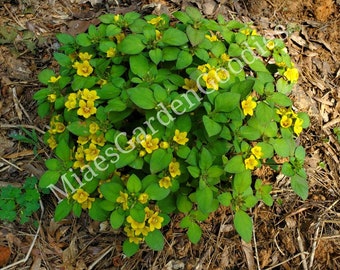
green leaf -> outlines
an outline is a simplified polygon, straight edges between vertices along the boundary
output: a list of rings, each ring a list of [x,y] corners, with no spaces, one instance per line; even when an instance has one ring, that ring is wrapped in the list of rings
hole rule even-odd
[[[262,150],[263,155],[262,158],[264,159],[268,158],[272,158],[274,154],[274,149],[272,145],[268,143],[262,142],[261,142],[256,145],[259,146],[260,146]]]
[[[230,192],[227,192],[220,194],[218,197],[219,202],[223,205],[228,207],[229,206],[230,206],[232,198],[232,196]]]
[[[179,30],[175,28],[168,28],[168,29],[164,31],[161,41],[169,45],[178,46],[184,45],[184,44],[188,42],[188,38],[187,38],[186,34]]]
[[[297,175],[292,176],[291,179],[291,186],[295,193],[299,196],[304,200],[306,200],[308,196],[308,184],[307,180],[299,175],[295,174]]]
[[[305,160],[306,152],[304,148],[302,147],[304,146],[299,145],[301,146],[298,146],[295,150],[295,156],[298,160],[303,161]]]
[[[169,195],[170,191],[170,189],[167,189],[160,187],[158,183],[153,183],[147,187],[145,191],[150,197],[151,200],[161,200],[165,198]]]
[[[198,224],[197,226],[197,224],[193,222],[189,225],[187,233],[189,239],[193,244],[197,244],[201,238],[202,234],[202,230]]]
[[[41,103],[38,107],[37,111],[39,116],[42,118],[46,117],[50,112],[50,103],[48,102],[45,102]]]
[[[119,210],[116,210],[112,212],[110,216],[110,223],[113,229],[119,229],[123,224],[125,220],[125,217],[124,212],[123,212]]]
[[[145,46],[142,42],[140,36],[136,34],[130,34],[121,41],[122,42],[118,44],[118,48],[120,52],[131,55],[134,54],[138,54],[142,52],[145,47]]]
[[[121,91],[122,90],[116,87],[111,83],[106,83],[101,89],[97,91],[97,95],[101,98],[99,99],[111,99],[116,97],[120,95]]]
[[[251,241],[252,235],[252,226],[253,226],[251,218],[249,217],[247,213],[241,210],[239,210],[235,212],[234,221],[234,225],[236,230],[244,241],[248,243]]]
[[[178,210],[183,213],[188,213],[192,208],[193,204],[189,199],[187,195],[179,194],[178,193],[176,202],[177,208]]]
[[[130,68],[133,73],[141,78],[142,78],[148,73],[149,69],[149,64],[147,58],[142,55],[143,54],[137,54],[139,55],[134,55],[130,56],[129,60]]]
[[[100,16],[99,15],[99,19],[102,23],[109,24],[114,22],[114,18],[115,14],[111,14],[111,13],[109,14],[104,14]]]
[[[249,67],[256,72],[265,72],[269,73],[269,72],[264,64],[262,60],[258,59],[253,60],[255,56],[253,55],[252,54],[252,59],[249,59],[247,58],[249,62]]]
[[[285,94],[285,95],[290,93],[292,89],[294,84],[290,84],[285,80],[282,78],[278,79],[278,80],[276,84],[277,91],[283,94]]]
[[[204,115],[203,117],[203,121],[205,129],[209,137],[215,136],[216,135],[220,133],[222,129],[221,125],[210,119],[208,116]]]
[[[186,13],[192,20],[197,22],[201,20],[202,18],[202,16],[199,10],[196,8],[189,6],[187,6],[185,10]]]
[[[282,93],[276,92],[275,92],[267,98],[267,101],[272,102],[280,106],[287,107],[292,105],[292,101],[289,97]]]
[[[236,108],[239,105],[240,101],[240,94],[236,93],[229,92],[225,92],[225,93],[218,94],[215,99],[215,107],[214,112],[230,112]]]
[[[89,128],[86,122],[84,121],[77,121],[70,123],[66,128],[72,133],[77,136],[83,136],[85,137],[90,135]]]
[[[131,163],[135,160],[137,156],[137,152],[135,151],[131,151],[133,152],[125,153],[119,153],[119,159],[115,164],[117,169],[120,168],[125,167],[125,166],[130,164]]]
[[[207,173],[208,177],[212,178],[216,178],[221,176],[222,174],[223,176],[224,171],[223,169],[216,165],[213,165],[215,166],[211,166],[208,170]]]
[[[187,67],[192,63],[193,59],[191,53],[187,52],[189,51],[182,50],[178,55],[178,57],[176,63],[176,68],[179,69],[183,69]]]
[[[113,203],[115,203],[117,198],[120,196],[120,191],[124,190],[123,189],[122,185],[112,182],[108,182],[110,183],[105,183],[100,186],[100,191],[104,198]]]
[[[54,216],[54,220],[57,222],[62,220],[64,218],[69,215],[73,207],[73,204],[69,203],[68,199],[64,199],[58,204],[55,210]]]
[[[45,165],[49,170],[56,171],[60,169],[62,165],[62,162],[60,160],[53,158],[49,159],[48,158],[45,162]]]
[[[51,185],[55,185],[58,181],[61,175],[61,173],[57,171],[53,171],[47,170],[41,177],[39,183],[39,187],[42,188],[47,188]]]
[[[206,171],[213,163],[212,156],[210,152],[205,148],[202,148],[202,150],[200,156],[199,162],[199,166],[202,171]]]
[[[159,230],[155,230],[153,231],[148,233],[146,237],[145,236],[145,241],[148,246],[153,250],[157,251],[161,251],[163,249],[164,245],[164,238],[162,234]]]
[[[127,107],[126,101],[125,103],[120,97],[116,97],[109,100],[108,104],[105,108],[105,113],[112,112],[119,112],[124,111]],[[96,115],[97,117],[98,119],[98,115]]]
[[[188,25],[186,29],[186,32],[190,42],[193,47],[197,46],[199,44],[204,40],[205,36],[205,32],[201,30],[195,29],[190,25]]]
[[[137,86],[138,87],[131,88],[127,90],[127,91],[132,102],[138,106],[143,109],[152,109],[156,107],[157,103],[154,97],[153,93],[150,89],[145,87]]]
[[[240,194],[242,193],[250,187],[252,179],[251,178],[251,172],[250,170],[246,170],[246,171],[240,173],[236,173],[233,180],[233,190],[238,193]]]
[[[213,196],[213,192],[210,187],[206,187],[203,189],[198,189],[196,192],[196,197],[197,203],[199,208],[202,212],[207,214],[211,212],[212,208]]]
[[[282,166],[281,172],[285,175],[287,176],[291,176],[295,175],[295,174],[292,164],[288,162],[284,162]]]
[[[70,159],[70,153],[71,155],[70,149],[67,142],[63,140],[61,140],[58,144],[56,148],[55,152],[57,156],[58,157],[62,160],[65,161],[69,161]]]
[[[164,169],[167,168],[171,161],[173,157],[171,152],[167,151],[163,149],[157,149],[152,153],[150,161],[150,170],[152,174],[159,172]]]
[[[112,37],[116,35],[121,33],[121,29],[115,25],[111,24],[107,26],[106,31],[106,36],[111,37]]]
[[[252,90],[255,83],[255,80],[251,79],[246,79],[244,80],[233,84],[230,91],[233,93],[237,93],[241,95],[240,99],[246,99],[246,98]]]
[[[90,44],[92,44],[90,39],[88,35],[89,34],[83,33],[81,33],[76,36],[76,40],[77,44],[83,47],[87,47],[92,45]]]
[[[140,204],[136,204],[135,206],[130,209],[130,214],[132,218],[136,221],[141,223],[145,221],[145,214],[144,207]]]
[[[231,43],[228,49],[228,55],[231,57],[237,57],[241,55],[243,51],[243,50],[240,46],[235,43]]]
[[[61,53],[55,52],[53,55],[57,62],[62,66],[66,66],[66,67],[71,65],[72,63],[70,57],[66,55]]]
[[[261,132],[257,129],[250,126],[242,126],[239,131],[241,136],[246,139],[251,140],[256,140],[260,138],[261,136]]]
[[[240,173],[244,171],[245,171],[245,167],[244,162],[242,156],[238,155],[233,157],[227,162],[227,163],[225,167],[225,171],[231,173]]]
[[[162,60],[163,56],[162,50],[158,48],[154,49],[153,49],[149,51],[149,56],[150,58],[156,65]]]
[[[45,69],[41,71],[38,75],[38,79],[41,83],[46,84],[48,84],[48,82],[52,76],[55,76],[55,72],[53,70],[49,69]]]
[[[142,185],[140,179],[134,174],[132,174],[129,178],[127,182],[127,188],[130,193],[138,193],[141,189]]]
[[[191,18],[185,13],[181,11],[177,11],[172,14],[172,15],[184,24],[187,24],[192,22]]]
[[[135,242],[130,242],[129,239],[126,239],[123,243],[123,253],[128,257],[130,257],[134,255],[139,249],[139,245],[134,243]]]
[[[192,166],[191,166],[187,167],[187,168],[189,172],[192,177],[197,178],[200,176],[200,169],[198,167]]]
[[[56,37],[60,43],[65,44],[65,45],[68,44],[73,44],[75,41],[74,37],[72,35],[64,33],[58,33],[57,32]]]
[[[277,139],[271,140],[271,142],[273,146],[275,151],[279,156],[284,157],[288,157],[292,155],[293,155],[293,153],[295,146],[294,140],[290,139],[287,139],[279,138]]]
[[[172,61],[177,60],[179,52],[180,52],[179,48],[173,47],[165,47],[163,50],[163,57],[165,61]]]
[[[108,212],[101,208],[101,203],[102,201],[103,200],[95,198],[97,199],[92,203],[92,207],[90,208],[88,212],[90,217],[94,220],[97,221],[102,221],[107,220],[109,216],[109,212]]]

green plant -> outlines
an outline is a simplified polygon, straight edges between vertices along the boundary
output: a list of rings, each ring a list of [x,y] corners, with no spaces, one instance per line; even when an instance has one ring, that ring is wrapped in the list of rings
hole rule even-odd
[[[60,220],[72,212],[79,217],[84,208],[94,220],[110,220],[113,229],[123,228],[127,237],[123,245],[124,254],[132,256],[143,242],[156,251],[162,249],[164,244],[161,228],[169,223],[171,214],[179,212],[186,214],[181,223],[192,243],[198,243],[202,233],[199,224],[218,208],[220,204],[231,207],[235,214],[234,224],[237,231],[245,241],[251,241],[252,221],[247,212],[260,200],[270,206],[274,202],[270,194],[272,186],[256,176],[264,168],[289,175],[293,190],[303,199],[307,199],[308,189],[303,163],[305,152],[302,146],[296,146],[295,139],[310,122],[306,113],[292,111],[292,101],[288,96],[298,78],[298,71],[292,62],[283,42],[279,39],[269,40],[257,34],[251,26],[235,21],[225,21],[221,15],[216,21],[203,18],[198,10],[188,7],[185,12],[176,12],[172,15],[178,20],[174,27],[167,15],[142,17],[133,11],[124,15],[107,14],[100,17],[101,25],[89,27],[88,32],[73,37],[67,34],[58,34],[57,39],[63,44],[54,57],[60,66],[59,76],[49,68],[39,73],[39,81],[47,86],[33,96],[39,102],[38,112],[43,118],[51,114],[50,129],[44,138],[57,157],[46,161],[47,170],[41,178],[39,185],[43,188],[49,187],[57,196],[64,195],[55,212],[55,219]]]
[[[27,177],[22,187],[16,187],[9,185],[0,189],[0,220],[5,221],[11,222],[18,221],[22,224],[27,223],[30,219],[33,213],[35,213],[40,207],[39,201],[40,195],[36,187],[38,179],[34,177]]]
[[[35,130],[30,131],[25,128],[21,127],[21,129],[25,134],[26,135],[16,134],[11,134],[10,137],[14,139],[23,143],[29,144],[33,146],[33,151],[35,156],[39,155],[38,154],[38,151],[39,139],[37,135]]]
[[[337,137],[338,142],[340,143],[340,127],[335,127],[333,130],[333,132]]]

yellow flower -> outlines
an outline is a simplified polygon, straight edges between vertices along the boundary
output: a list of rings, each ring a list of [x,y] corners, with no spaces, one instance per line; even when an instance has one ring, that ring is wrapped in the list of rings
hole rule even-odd
[[[244,29],[239,32],[246,35],[247,35],[247,36],[251,34],[251,29]]]
[[[159,229],[161,228],[161,224],[164,220],[164,218],[159,216],[158,217],[158,212],[156,212],[148,219],[148,223],[150,228],[150,232],[154,231],[155,229]]]
[[[190,139],[186,138],[187,134],[187,132],[180,132],[177,128],[175,131],[175,134],[173,138],[174,141],[181,145],[185,145],[189,140]]]
[[[212,69],[211,65],[209,64],[203,64],[205,65],[200,65],[196,68],[199,70],[203,73],[204,73]]]
[[[114,57],[116,54],[116,49],[111,47],[106,53],[108,58]]]
[[[138,244],[143,240],[141,237],[136,237],[133,229],[130,228],[126,226],[125,228],[124,226],[124,231],[125,231],[128,238],[129,238],[129,242],[133,243]]]
[[[216,35],[205,35],[205,39],[206,37],[209,41],[213,42],[218,41],[218,39]]]
[[[227,62],[230,61],[230,58],[228,54],[224,53],[219,57],[221,58],[223,62]]]
[[[295,133],[298,135],[302,132],[302,129],[303,119],[299,118],[298,117],[295,121],[294,125],[294,129],[293,127]]]
[[[154,140],[150,134],[147,134],[144,140],[141,141],[141,144],[144,148],[146,152],[150,154],[151,153],[155,150],[159,148],[158,143],[159,143],[159,139],[158,138],[154,138]]]
[[[84,152],[86,156],[86,161],[92,161],[96,159],[96,158],[99,154],[100,150],[98,149],[97,148],[95,144],[91,143],[90,142],[89,148],[84,150]]]
[[[73,67],[77,69],[77,75],[85,77],[88,77],[93,71],[93,69],[89,62],[89,61],[86,60],[81,63],[79,62],[75,62],[73,65]]]
[[[253,111],[256,107],[256,105],[257,105],[255,101],[254,102],[251,96],[247,96],[249,97],[247,99],[242,101],[241,104],[243,111],[243,112],[245,116],[248,115],[252,116],[253,115]]]
[[[56,133],[61,133],[65,131],[65,127],[66,128],[64,124],[60,122],[56,122],[55,125],[55,129]]]
[[[81,92],[81,98],[85,100],[92,101],[96,101],[94,100],[101,98],[97,95],[97,91],[95,90],[90,90],[86,88],[82,91]]]
[[[75,93],[71,93],[71,95],[70,93],[66,102],[65,101],[65,106],[68,110],[68,111],[74,108],[76,108],[77,104],[77,94]]]
[[[255,146],[251,149],[251,153],[255,155],[254,156],[258,159],[260,159],[263,155],[262,148],[259,146]]]
[[[79,103],[79,107],[80,107],[77,111],[77,113],[79,116],[83,116],[84,118],[88,118],[92,115],[96,113],[97,109],[98,108],[94,107],[94,102],[90,100],[86,102],[84,100],[80,100]]]
[[[84,202],[81,204],[82,209],[91,209],[92,205],[92,202],[96,201],[95,200],[95,198],[88,197],[88,199]]]
[[[88,198],[89,197],[89,193],[88,193],[82,189],[80,188],[79,190],[78,188],[75,194],[73,194],[72,198],[80,204],[84,203]]]
[[[120,195],[116,200],[116,202],[121,203],[123,208],[123,210],[127,210],[129,208],[128,205],[128,194],[121,191],[120,190]]]
[[[150,19],[152,20],[147,21],[148,23],[156,26],[160,24],[163,20],[163,18],[159,16],[157,17]]]
[[[146,155],[146,151],[142,150],[140,150],[139,153],[139,157],[144,157]]]
[[[283,62],[279,62],[275,63],[278,67],[286,67],[286,63],[282,61]]]
[[[47,96],[47,100],[52,103],[55,102],[57,97],[56,94],[50,94]]]
[[[143,204],[147,203],[148,199],[149,199],[149,195],[147,193],[143,193],[139,195],[138,200],[139,202]]]
[[[107,80],[103,79],[101,79],[96,83],[98,84],[102,87],[103,86],[106,84],[107,84]]]
[[[160,40],[162,37],[162,35],[160,31],[156,29],[155,31],[156,33],[156,40]]]
[[[151,218],[151,217],[155,212],[148,207],[146,207],[144,208],[145,214],[145,218],[147,219]]]
[[[56,148],[57,147],[57,143],[54,137],[55,136],[50,136],[47,140],[47,142],[49,146],[52,150]]]
[[[167,189],[172,186],[171,178],[168,176],[166,176],[162,178],[159,182],[159,186],[164,188]]]
[[[127,222],[131,224],[132,229],[134,230],[134,234],[137,236],[141,234],[143,234],[145,236],[147,235],[149,231],[150,231],[148,227],[145,226],[145,221],[143,222],[138,222],[134,220],[131,216],[128,216],[126,220],[127,220]]]
[[[115,16],[114,14],[114,21],[117,22],[120,20],[120,14],[116,14]]]
[[[62,76],[54,77],[56,76],[51,76],[49,80],[47,81],[51,83],[56,83],[61,77]]]
[[[91,137],[91,141],[92,143],[100,146],[104,146],[106,141],[104,134],[100,134],[99,136],[95,135],[92,135]]]
[[[229,76],[229,72],[227,70],[223,69],[219,69],[217,72],[217,75],[220,80],[226,80]]]
[[[280,122],[281,127],[285,128],[289,128],[292,124],[293,121],[292,118],[288,117],[287,115],[283,115]]]
[[[175,161],[171,161],[173,162],[170,162],[169,167],[169,172],[171,176],[171,177],[175,178],[174,177],[181,175],[180,166],[181,165],[177,162]]]
[[[77,149],[76,154],[75,152],[75,157],[76,161],[73,163],[73,167],[74,169],[79,168],[83,168],[81,167],[85,166],[85,158],[83,146],[79,146]]]
[[[79,136],[77,140],[77,143],[81,145],[83,145],[87,143],[90,139],[90,137],[88,136]]]
[[[189,90],[194,90],[195,92],[199,90],[198,89],[196,81],[195,81],[191,79],[185,78],[184,81],[185,84],[181,87],[184,89]]]
[[[118,43],[119,43],[125,38],[125,34],[123,32],[121,33],[120,33],[114,36],[116,38],[117,42]]]
[[[254,169],[258,164],[258,162],[254,156],[255,155],[251,155],[249,158],[245,159],[244,164],[245,162],[245,168],[247,169],[254,170]]]
[[[165,149],[169,148],[169,143],[165,141],[161,141],[163,142],[160,142],[159,146],[161,147],[159,148]]]
[[[298,81],[299,74],[298,69],[294,68],[287,68],[287,69],[284,73],[284,75],[287,79],[288,81],[293,82],[293,83]]]
[[[257,36],[258,34],[256,29],[253,29],[251,33],[252,36]]]
[[[87,61],[91,59],[92,57],[92,55],[91,55],[87,52],[84,53],[80,52],[79,55],[78,55],[81,61]]]
[[[99,127],[97,123],[96,122],[92,122],[89,126],[89,131],[91,134],[95,134],[99,129]]]
[[[217,70],[211,69],[208,73],[203,75],[202,78],[205,82],[208,89],[212,89],[217,90],[219,89],[219,85],[218,84],[219,80],[216,71]]]
[[[269,50],[273,50],[275,47],[275,42],[273,40],[269,40],[266,45],[266,46]]]

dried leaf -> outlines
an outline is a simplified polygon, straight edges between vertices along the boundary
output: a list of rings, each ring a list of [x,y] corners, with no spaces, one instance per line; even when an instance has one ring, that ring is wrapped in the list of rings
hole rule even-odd
[[[8,262],[11,255],[11,253],[10,248],[4,246],[0,246],[0,267],[1,267],[5,266]]]

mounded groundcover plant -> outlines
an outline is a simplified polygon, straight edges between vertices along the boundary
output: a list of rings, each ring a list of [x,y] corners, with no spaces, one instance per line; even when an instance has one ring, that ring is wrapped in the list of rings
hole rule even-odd
[[[47,169],[40,179],[39,187],[50,189],[60,200],[55,212],[55,220],[59,221],[71,213],[78,217],[86,210],[93,220],[108,220],[114,229],[120,229],[127,236],[122,248],[127,257],[137,252],[141,244],[147,244],[152,250],[161,250],[164,245],[162,230],[170,221],[173,213],[184,213],[180,226],[187,229],[188,238],[194,243],[199,242],[202,232],[199,224],[221,205],[228,206],[233,210],[235,229],[245,241],[252,241],[252,219],[246,212],[262,200],[268,207],[273,204],[271,183],[259,178],[261,171],[273,171],[287,175],[292,188],[303,200],[309,195],[304,167],[305,149],[296,144],[296,139],[309,124],[308,114],[292,110],[292,102],[288,95],[298,79],[298,70],[294,66],[282,40],[278,39],[269,40],[258,34],[250,25],[234,21],[227,21],[220,15],[216,20],[204,19],[197,9],[189,7],[184,11],[173,12],[173,17],[149,15],[144,17],[134,11],[123,15],[106,14],[99,17],[101,23],[74,37],[65,33],[56,34],[61,46],[53,56],[59,65],[58,73],[46,68],[39,75],[39,81],[46,86],[33,96],[38,102],[38,112],[41,117],[49,117],[51,122],[44,138],[56,157],[46,160]]]

